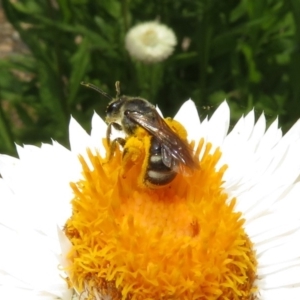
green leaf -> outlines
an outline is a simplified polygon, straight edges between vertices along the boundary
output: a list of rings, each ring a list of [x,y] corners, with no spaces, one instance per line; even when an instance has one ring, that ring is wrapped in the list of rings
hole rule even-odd
[[[71,73],[70,77],[69,86],[70,92],[68,101],[71,106],[74,103],[80,84],[89,66],[90,62],[90,58],[88,49],[90,46],[89,40],[85,38],[80,44],[78,48],[78,51],[74,54],[70,60],[71,66]]]

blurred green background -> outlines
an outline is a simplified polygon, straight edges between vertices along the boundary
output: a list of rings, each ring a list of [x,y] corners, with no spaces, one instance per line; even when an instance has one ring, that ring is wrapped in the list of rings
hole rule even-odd
[[[121,81],[122,94],[143,97],[158,105],[166,116],[174,115],[184,100],[191,98],[195,101],[201,117],[211,114],[226,97],[231,108],[232,124],[243,114],[255,107],[258,116],[264,111],[268,121],[272,121],[278,114],[282,128],[286,131],[300,115],[300,0],[230,0],[226,1],[206,0],[158,0],[154,1],[128,0],[28,0],[16,1],[2,0],[2,5],[7,17],[28,47],[31,53],[11,56],[0,61],[0,152],[15,155],[15,144],[39,144],[43,142],[50,142],[52,137],[68,147],[68,125],[71,114],[89,131],[92,112],[97,111],[104,118],[107,100],[95,92],[80,85],[81,81],[91,82],[115,97],[115,80]],[[173,55],[161,63],[145,64],[131,59],[124,46],[124,37],[129,28],[139,23],[156,19],[173,29],[179,41]],[[183,50],[182,43],[187,40],[191,41],[188,49]]]

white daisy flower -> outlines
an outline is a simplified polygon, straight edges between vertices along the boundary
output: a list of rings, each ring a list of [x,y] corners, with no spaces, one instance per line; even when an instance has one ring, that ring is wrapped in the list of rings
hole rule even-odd
[[[255,124],[253,111],[241,118],[232,131],[228,133],[230,114],[226,101],[220,105],[210,120],[200,121],[194,103],[187,100],[171,123],[181,138],[185,133],[184,126],[188,134],[188,139],[195,141],[194,148],[200,159],[200,168],[189,176],[178,174],[167,188],[151,189],[141,186],[138,179],[145,167],[143,150],[147,149],[146,138],[141,145],[133,138],[132,151],[141,150],[137,156],[134,164],[123,164],[121,149],[108,161],[105,157],[107,147],[102,144],[106,131],[106,125],[97,114],[92,120],[92,132],[89,136],[73,118],[70,123],[71,152],[55,142],[51,145],[17,147],[19,159],[3,155],[0,158],[0,226],[2,243],[0,249],[0,299],[71,299],[75,297],[82,299],[255,299],[263,300],[300,299],[300,214],[299,206],[300,182],[300,122],[296,123],[283,137],[276,121],[267,129],[264,114]]]
[[[172,54],[177,43],[176,37],[174,33],[171,29],[166,26],[155,21],[150,22],[146,22],[135,26],[130,29],[126,35],[125,40],[125,46],[130,55],[138,60],[148,63],[152,63],[159,62],[164,60]]]

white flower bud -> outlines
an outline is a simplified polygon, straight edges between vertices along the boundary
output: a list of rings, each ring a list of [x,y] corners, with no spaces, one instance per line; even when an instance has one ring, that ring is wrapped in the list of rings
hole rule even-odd
[[[174,52],[174,48],[177,43],[176,37],[174,33],[170,28],[155,21],[151,21],[140,24],[133,27],[129,30],[125,38],[125,46],[128,51],[130,55],[138,60],[148,63],[153,63],[162,61],[168,57]]]

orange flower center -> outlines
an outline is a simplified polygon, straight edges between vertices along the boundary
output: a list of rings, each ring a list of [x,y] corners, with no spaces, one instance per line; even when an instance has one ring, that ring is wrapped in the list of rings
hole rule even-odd
[[[197,156],[201,153],[200,168],[190,176],[178,175],[170,184],[162,188],[154,189],[141,185],[140,175],[144,167],[146,154],[142,151],[132,164],[124,164],[121,150],[117,149],[114,155],[110,160],[88,150],[89,164],[80,156],[84,179],[71,184],[74,191],[73,212],[65,227],[65,232],[73,246],[67,257],[70,263],[67,272],[74,288],[82,295],[83,299],[106,299],[100,297],[109,296],[107,299],[130,299],[134,300],[151,299],[229,299],[252,299],[255,290],[253,283],[256,275],[256,261],[251,242],[243,228],[244,221],[240,213],[234,210],[236,199],[229,199],[222,186],[222,177],[227,167],[215,168],[222,154],[218,149],[212,154],[212,144],[205,144],[202,139],[197,148]]]

